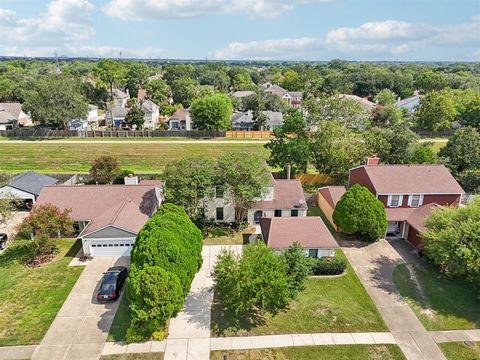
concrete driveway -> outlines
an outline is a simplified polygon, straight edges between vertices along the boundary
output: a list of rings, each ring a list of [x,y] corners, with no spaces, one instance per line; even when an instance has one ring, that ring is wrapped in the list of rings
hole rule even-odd
[[[7,234],[9,239],[10,239],[11,241],[16,233],[16,229],[19,224],[28,216],[29,212],[25,211],[17,211],[19,212],[15,212],[9,222],[5,225],[0,226],[0,233],[5,233]]]
[[[95,296],[99,283],[104,272],[110,267],[116,265],[128,266],[130,258],[97,257],[87,264],[42,341],[34,353],[32,359],[36,360],[77,359],[86,359],[91,360],[99,358],[120,301],[105,303],[98,303]]]

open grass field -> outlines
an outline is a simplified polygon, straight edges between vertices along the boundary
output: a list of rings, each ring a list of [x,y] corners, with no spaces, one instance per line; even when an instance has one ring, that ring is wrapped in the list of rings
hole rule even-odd
[[[394,281],[401,294],[409,304],[419,319],[428,330],[473,329],[480,327],[480,292],[474,289],[472,285],[457,279],[450,279],[441,274],[435,268],[416,266],[414,267],[417,279],[421,288],[420,290],[412,280],[406,264],[401,264],[394,270]]]
[[[45,334],[82,271],[84,267],[68,267],[69,263],[80,248],[80,242],[72,240],[58,240],[59,252],[55,259],[51,262],[38,268],[28,268],[24,266],[25,262],[29,257],[29,241],[15,241],[0,257],[0,346],[28,344],[38,344]]]
[[[311,278],[307,280],[306,289],[299,294],[297,298],[291,302],[288,309],[274,316],[268,315],[254,323],[248,322],[224,309],[220,304],[215,302],[212,307],[212,336],[242,336],[299,333],[338,332],[367,332],[388,331],[386,326],[371,299],[366,292],[350,265],[348,265],[346,275],[333,278]],[[342,251],[338,250],[337,256],[345,257]]]
[[[470,347],[462,342],[452,342],[448,343],[438,344],[448,360],[480,360],[480,342],[477,342],[475,347]]]
[[[211,360],[223,360],[226,354],[229,360],[256,360],[260,359],[271,360],[303,360],[307,359],[324,360],[330,359],[341,360],[401,360],[405,359],[400,349],[397,345],[333,345],[328,346],[291,347],[275,349],[260,349],[248,350],[226,351],[215,351],[211,353]]]
[[[261,143],[257,144],[234,142],[227,144],[223,143],[217,144],[211,143],[201,144],[197,143],[187,144],[181,144],[164,142],[148,143],[109,143],[101,144],[95,143],[89,144],[72,142],[68,143],[40,143],[0,143],[0,171],[19,172],[29,170],[54,173],[88,172],[92,160],[96,157],[102,155],[111,155],[118,158],[122,168],[139,173],[161,173],[168,162],[186,157],[204,156],[210,158],[216,158],[227,153],[242,151],[258,153],[267,158],[268,152]]]

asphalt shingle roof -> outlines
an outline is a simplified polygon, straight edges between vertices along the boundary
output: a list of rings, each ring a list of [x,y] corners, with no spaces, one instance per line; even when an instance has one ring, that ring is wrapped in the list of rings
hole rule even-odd
[[[58,180],[52,177],[31,171],[16,176],[7,184],[12,187],[32,194],[39,195],[43,187],[57,184]]]

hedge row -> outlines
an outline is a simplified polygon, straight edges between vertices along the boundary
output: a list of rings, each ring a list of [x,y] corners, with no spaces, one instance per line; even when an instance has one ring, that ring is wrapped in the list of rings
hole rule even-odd
[[[343,273],[347,267],[347,263],[345,259],[340,257],[334,256],[336,257],[325,257],[312,259],[312,271],[313,275],[338,275]]]
[[[138,235],[131,256],[131,269],[127,282],[127,295],[130,299],[132,315],[132,321],[127,333],[127,342],[146,340],[152,336],[157,339],[164,337],[164,332],[156,333],[159,329],[163,329],[167,321],[181,310],[184,304],[185,297],[188,293],[194,276],[202,264],[201,250],[203,238],[200,230],[195,226],[182,208],[172,204],[163,204],[157,212],[145,225]]]

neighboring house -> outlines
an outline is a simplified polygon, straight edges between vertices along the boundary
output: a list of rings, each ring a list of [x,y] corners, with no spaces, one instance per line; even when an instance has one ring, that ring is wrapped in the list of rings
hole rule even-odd
[[[71,130],[85,130],[90,129],[94,130],[98,128],[98,123],[99,119],[98,112],[98,107],[94,105],[90,104],[89,107],[89,111],[87,117],[84,119],[75,119],[71,120],[68,124],[68,129]]]
[[[415,112],[419,105],[420,101],[420,95],[418,90],[416,90],[413,95],[402,100],[399,98],[396,104],[396,107],[400,109],[405,109],[410,113],[411,113]]]
[[[335,209],[336,205],[344,193],[346,192],[346,188],[343,186],[326,186],[318,189],[317,199],[317,203],[320,209],[321,209],[332,226],[338,231],[340,230],[333,220],[333,213]]]
[[[232,123],[232,127],[234,131],[251,131],[255,130],[255,122],[253,118],[253,112],[249,110],[250,111],[244,112],[236,112],[233,114],[231,119]],[[281,112],[265,111],[261,112],[266,116],[267,120],[265,126],[266,127],[261,127],[260,131],[267,130],[273,130],[283,125],[283,115]]]
[[[105,116],[106,125],[114,128],[117,129],[121,128],[124,123],[126,115],[128,111],[128,109],[123,107],[118,106],[114,106],[114,107],[106,111]]]
[[[157,126],[159,122],[160,110],[159,106],[152,101],[150,100],[142,99],[144,100],[140,101],[141,106],[145,113],[144,118],[145,121],[143,127],[147,129],[153,129]]]
[[[248,91],[248,90],[246,91],[236,91],[231,94],[232,97],[237,98],[242,98],[257,94],[253,91]]]
[[[464,191],[459,184],[444,165],[379,165],[379,158],[373,157],[367,159],[367,164],[350,170],[349,177],[349,187],[356,183],[366,187],[384,204],[388,222],[386,237],[398,237],[406,239],[420,250],[424,247],[419,234],[423,229],[423,222],[432,209],[438,206],[451,206],[456,207],[460,204]]]
[[[263,198],[255,202],[247,212],[247,221],[251,224],[258,224],[261,217],[299,217],[306,216],[307,210],[307,205],[304,196],[303,189],[299,180],[276,180],[270,174],[270,180]],[[228,190],[221,187],[215,187],[213,197],[205,201],[205,214],[206,218],[218,223],[231,223],[235,221],[235,210]]]
[[[131,251],[138,233],[162,203],[162,189],[159,183],[138,183],[137,177],[130,177],[125,179],[130,185],[90,185],[68,186],[48,186],[43,188],[36,205],[53,204],[61,210],[71,209],[70,215],[74,222],[74,227],[78,234],[77,238],[81,239],[84,254],[88,256],[130,256]]]
[[[18,126],[32,125],[31,119],[26,113],[22,111],[22,105],[19,103],[0,103],[0,130],[10,130]]]
[[[377,104],[369,100],[365,96],[365,98],[360,97],[356,95],[348,94],[340,94],[335,96],[341,99],[346,99],[354,101],[360,104],[363,108],[365,110],[368,112],[372,112],[376,109],[377,105]]]
[[[262,86],[265,92],[281,97],[285,101],[289,107],[294,108],[300,108],[302,103],[303,97],[303,92],[288,91],[280,86],[273,84],[267,83]]]
[[[306,256],[312,258],[331,257],[335,255],[335,250],[339,247],[336,241],[320,217],[308,217],[274,218],[260,218],[260,225],[262,236],[267,245],[278,251],[284,251],[295,242],[299,242],[303,248]]]
[[[167,121],[170,130],[192,130],[192,121],[190,113],[190,109],[178,109]]]
[[[29,207],[35,203],[41,191],[46,186],[56,185],[59,181],[52,177],[31,171],[13,177],[8,183],[0,188],[0,198],[9,198],[13,196],[14,198],[23,202],[24,206]]]
[[[114,89],[113,92],[113,106],[116,107],[120,107],[125,108],[127,105],[128,101],[130,97],[128,89],[124,92],[118,89]]]

